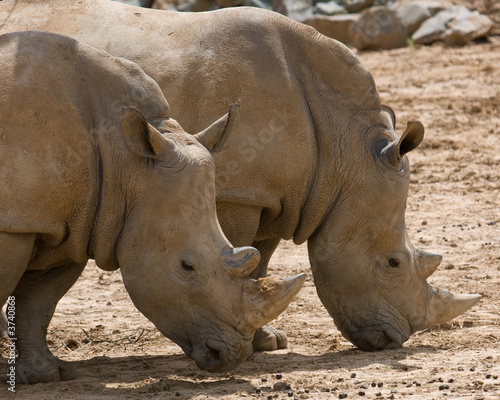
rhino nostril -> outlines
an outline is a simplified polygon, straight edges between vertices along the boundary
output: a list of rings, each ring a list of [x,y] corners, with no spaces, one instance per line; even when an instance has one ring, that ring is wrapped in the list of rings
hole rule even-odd
[[[208,355],[211,360],[216,361],[216,364],[220,363],[220,353],[219,351],[214,349],[209,346],[207,346],[209,350]]]

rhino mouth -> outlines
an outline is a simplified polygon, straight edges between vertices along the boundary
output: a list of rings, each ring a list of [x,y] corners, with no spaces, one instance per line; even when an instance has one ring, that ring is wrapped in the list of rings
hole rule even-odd
[[[343,335],[356,346],[363,351],[374,351],[397,348],[401,347],[404,342],[409,338],[409,333],[407,336],[397,331],[393,328],[389,326],[385,326],[381,327],[376,327],[366,328],[351,335],[347,335],[342,332]]]

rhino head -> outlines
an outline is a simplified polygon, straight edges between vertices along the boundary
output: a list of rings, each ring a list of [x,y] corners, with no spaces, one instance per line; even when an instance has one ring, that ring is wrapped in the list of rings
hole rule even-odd
[[[125,286],[136,307],[166,336],[178,344],[189,357],[193,358],[199,367],[214,372],[226,371],[236,367],[252,354],[252,339],[256,330],[279,315],[287,306],[304,282],[304,274],[280,281],[254,280],[248,276],[259,263],[260,256],[257,250],[251,247],[233,248],[222,233],[216,216],[215,199],[215,167],[208,149],[213,148],[234,123],[238,107],[198,135],[188,135],[173,119],[163,118],[147,121],[140,112],[132,108],[122,110],[122,134],[134,157],[128,165],[123,165],[121,174],[126,180],[126,203],[120,235],[116,245],[116,261],[120,268]],[[107,265],[100,258],[97,253],[97,265]]]
[[[347,162],[342,170],[347,176],[341,189],[336,195],[335,205],[316,232],[309,239],[308,244],[311,264],[318,294],[344,337],[363,350],[375,350],[399,347],[415,332],[450,320],[463,313],[479,301],[481,295],[456,295],[434,288],[425,281],[436,270],[442,259],[440,255],[428,253],[414,247],[408,236],[404,218],[409,184],[409,163],[405,154],[417,147],[423,139],[424,129],[420,121],[409,122],[405,131],[399,139],[394,132],[395,120],[393,111],[384,107],[381,114],[382,122],[367,129],[361,141],[351,140],[350,145],[358,146],[364,155]]]

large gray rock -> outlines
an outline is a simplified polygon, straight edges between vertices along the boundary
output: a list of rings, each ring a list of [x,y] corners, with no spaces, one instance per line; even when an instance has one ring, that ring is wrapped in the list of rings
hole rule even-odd
[[[385,7],[373,7],[364,11],[358,21],[351,26],[351,35],[354,46],[361,50],[367,50],[390,49],[402,47],[406,46],[408,37],[406,29],[399,14],[395,10]]]
[[[441,11],[452,6],[453,4],[447,1],[431,0],[423,0],[409,3],[400,3],[395,5],[394,8],[400,15],[409,35],[412,35],[420,26],[427,19]]]
[[[408,34],[410,35],[414,33],[420,26],[423,22],[432,16],[430,10],[419,2],[413,3],[405,3],[396,5],[395,10],[400,14],[403,24],[406,28]]]
[[[344,14],[347,12],[345,8],[337,3],[336,1],[332,0],[331,1],[325,2],[318,2],[314,7],[314,12],[315,14],[326,15],[333,15]]]
[[[284,14],[291,18],[301,22],[305,21],[305,20],[313,17],[313,8],[314,4],[313,0],[283,0],[283,5],[286,10]]]
[[[330,16],[315,16],[314,18],[306,20],[305,23],[313,27],[324,35],[337,40],[349,46],[353,46],[351,31],[353,24],[359,20],[361,14],[346,14],[348,15]]]
[[[482,15],[475,11],[470,13],[470,15],[465,18],[452,20],[448,25],[448,27],[443,36],[443,41],[448,45],[461,45],[481,37],[487,36],[493,25],[493,23],[487,15]]]
[[[468,41],[487,35],[494,23],[486,16],[481,15],[476,11],[472,12],[464,6],[452,6],[439,12],[432,17],[426,20],[412,36],[414,43],[421,44],[429,44],[438,41],[442,41],[450,45],[464,44]]]

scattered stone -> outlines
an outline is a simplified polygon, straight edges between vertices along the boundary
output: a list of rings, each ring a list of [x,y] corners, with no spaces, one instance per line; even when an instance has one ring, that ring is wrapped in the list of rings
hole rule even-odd
[[[356,378],[356,373],[352,373],[350,377],[352,378]]]
[[[287,391],[291,389],[290,385],[288,385],[286,381],[278,381],[280,382],[276,382],[273,386],[273,390],[276,391]]]

